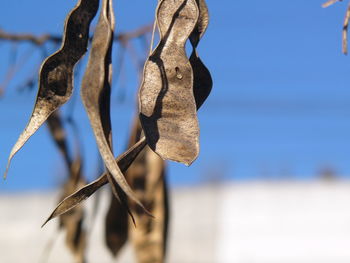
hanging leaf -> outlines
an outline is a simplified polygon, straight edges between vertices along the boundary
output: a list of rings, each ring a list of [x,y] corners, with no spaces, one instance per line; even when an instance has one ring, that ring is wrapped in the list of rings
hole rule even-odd
[[[155,218],[148,217],[144,214],[137,214],[135,219],[137,223],[138,228],[131,228],[133,242],[137,258],[139,263],[154,262],[163,263],[165,260],[167,240],[168,226],[168,218],[169,214],[168,207],[168,194],[165,177],[165,163],[161,158],[148,147],[145,147],[145,164],[146,172],[145,183],[142,194],[143,198],[142,199],[146,206],[146,207]]]
[[[213,84],[210,72],[203,63],[199,57],[196,49],[200,40],[204,34],[208,26],[209,20],[209,15],[207,6],[204,0],[196,0],[198,5],[199,13],[199,18],[196,26],[194,30],[190,36],[190,41],[193,48],[192,53],[190,57],[190,61],[193,71],[194,78],[193,81],[193,88],[197,109],[198,110],[210,94]]]
[[[113,39],[114,17],[111,1],[107,0],[103,0],[101,12],[92,43],[92,47],[87,68],[82,83],[81,96],[92,126],[100,153],[108,170],[108,176],[112,175],[114,179],[127,196],[134,200],[143,208],[142,204],[137,199],[126,181],[115,160],[111,147],[111,137],[110,110],[110,85],[109,80],[111,76],[107,73],[110,69],[111,53],[111,47]],[[113,180],[109,179],[110,183],[113,184]]]
[[[156,17],[161,39],[159,44],[145,63],[143,79],[139,94],[140,116],[141,123],[149,146],[164,159],[180,162],[189,165],[197,158],[199,151],[199,131],[198,122],[196,114],[196,106],[193,93],[193,73],[191,65],[186,55],[185,48],[186,41],[197,24],[199,14],[197,4],[194,0],[172,1],[174,0],[161,0],[158,5]]]
[[[107,247],[114,257],[116,257],[126,242],[128,238],[128,212],[125,208],[123,204],[117,199],[113,193],[111,195],[111,200],[110,204],[105,220],[105,240]]]
[[[165,179],[165,162],[147,146],[144,150],[139,154],[126,173],[126,177],[131,186],[135,189],[137,195],[154,217],[155,218],[151,218],[140,211],[134,215],[137,226],[136,228],[129,224],[129,230],[131,238],[136,254],[137,262],[142,263],[150,262],[159,263],[164,262],[165,258],[168,220],[168,196]],[[141,135],[142,129],[139,120],[136,119],[131,137],[130,144],[137,140]],[[136,205],[131,199],[130,201],[132,207]]]
[[[56,144],[66,161],[66,164],[69,172],[69,176],[64,184],[60,199],[71,194],[84,185],[85,185],[85,181],[82,177],[81,173],[82,169],[82,164],[81,153],[78,146],[77,149],[76,156],[73,162],[69,156],[65,132],[58,110],[56,110],[47,120],[50,132]],[[66,238],[65,237],[66,244],[72,253],[77,263],[83,263],[85,260],[85,252],[87,235],[85,229],[83,228],[84,212],[82,206],[77,206],[68,213],[60,216],[60,229],[65,232]],[[76,141],[78,138],[77,130],[74,129]]]
[[[69,211],[85,200],[89,197],[100,188],[104,185],[108,183],[107,173],[105,173],[99,177],[99,178],[87,185],[81,188],[72,194],[63,199],[57,206],[42,226],[44,226],[48,221]],[[146,145],[146,141],[144,137],[134,145],[116,159],[116,160],[122,172],[126,171],[137,156]]]
[[[83,209],[81,205],[74,208],[67,213],[60,216],[60,228],[65,231],[66,237],[65,239],[67,247],[69,248],[75,258],[75,262],[80,263],[85,263],[85,253],[87,238],[86,232],[83,227],[84,213]],[[81,187],[85,185],[85,181],[81,175],[81,160],[80,153],[78,153],[76,158],[72,164],[70,168],[70,175],[65,185],[61,196],[64,197],[71,194]]]
[[[116,257],[121,249],[125,244],[128,238],[128,221],[127,210],[121,202],[112,193],[110,205],[108,209],[105,221],[105,239],[107,247],[114,257]],[[137,122],[134,121],[129,140],[128,147],[129,148],[136,144],[140,140],[141,131],[139,122],[136,118]],[[126,172],[125,175],[127,179],[130,175],[130,169],[132,169],[133,165],[138,158],[136,157],[131,165]],[[137,209],[134,210],[137,211]]]
[[[60,110],[56,110],[49,116],[46,122],[53,139],[55,141],[56,145],[60,151],[63,156],[66,165],[69,170],[72,162],[69,153],[67,143],[66,134],[59,111]]]
[[[39,89],[34,109],[28,124],[11,151],[4,177],[6,177],[11,160],[17,152],[55,110],[69,99],[72,93],[73,87],[73,70],[75,65],[86,51],[89,37],[89,29],[90,23],[98,10],[99,0],[80,0],[79,2],[67,16],[63,37],[62,45],[60,49],[44,61],[41,67],[39,77]]]

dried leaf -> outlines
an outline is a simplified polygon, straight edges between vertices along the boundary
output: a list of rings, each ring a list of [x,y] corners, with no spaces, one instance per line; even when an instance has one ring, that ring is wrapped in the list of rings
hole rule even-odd
[[[83,227],[84,213],[83,209],[81,205],[74,208],[67,213],[60,216],[60,228],[64,230],[66,235],[65,241],[67,246],[70,250],[74,256],[75,262],[80,263],[85,262],[85,253],[87,237],[86,231]],[[85,184],[85,182],[82,178],[78,181],[74,178],[81,177],[75,174],[71,174],[71,176],[67,182],[64,188],[62,195],[64,197],[71,194]]]
[[[105,241],[108,248],[114,257],[116,257],[120,250],[126,242],[128,238],[128,212],[120,201],[116,198],[113,193],[111,196],[111,202],[106,216],[105,223]]]
[[[132,235],[132,239],[138,261],[140,263],[152,262],[153,263],[161,263],[165,262],[168,227],[168,195],[165,178],[165,163],[161,158],[148,147],[146,147],[145,150],[145,166],[144,166],[146,173],[144,178],[145,182],[144,186],[140,195],[146,207],[152,214],[154,218],[147,217],[145,214],[138,214],[134,216],[137,223],[137,228],[130,228]],[[142,178],[133,178],[137,181]]]
[[[111,136],[109,107],[110,101],[110,86],[106,85],[110,77],[108,73],[110,61],[110,50],[113,39],[113,24],[114,18],[112,10],[109,5],[110,1],[104,0],[103,5],[92,43],[92,47],[87,68],[82,83],[81,96],[92,126],[100,153],[109,172],[125,194],[137,202],[143,208],[142,204],[137,200],[114,159],[111,147]],[[113,184],[112,180],[109,179],[110,183]]]
[[[68,152],[66,137],[66,133],[62,124],[62,120],[57,109],[47,120],[48,127],[55,142],[65,159],[69,171],[69,175],[62,191],[60,200],[64,197],[71,194],[84,185],[85,185],[85,180],[81,177],[82,163],[81,154],[78,146],[77,149],[76,156],[73,162],[72,162]],[[68,213],[60,216],[60,229],[64,231],[66,236],[65,240],[67,246],[72,253],[77,263],[83,263],[85,260],[85,252],[87,235],[85,229],[83,228],[84,212],[82,206],[77,206]],[[77,139],[79,134],[74,134]],[[77,133],[76,128],[73,132]]]
[[[168,199],[165,178],[165,162],[147,146],[144,150],[139,154],[126,173],[126,178],[146,207],[155,217],[151,218],[141,212],[135,214],[135,219],[137,223],[137,227],[129,226],[129,231],[132,238],[132,242],[136,252],[137,262],[142,263],[150,262],[155,263],[159,263],[164,262],[165,258],[168,220]],[[140,136],[142,129],[137,118],[137,122],[134,126],[134,130],[131,136],[131,143]],[[134,202],[130,201],[132,206],[136,206]]]
[[[79,210],[69,216],[69,219],[63,220],[62,226],[63,226],[66,232],[66,237],[65,239],[67,247],[69,248],[74,257],[76,263],[85,263],[85,254],[87,243],[87,234],[83,226],[83,215],[84,217],[83,211],[79,209]]]
[[[189,165],[197,158],[199,151],[199,131],[198,122],[196,114],[196,106],[193,93],[193,73],[191,65],[186,55],[185,46],[186,41],[197,24],[199,13],[195,0],[185,0],[179,1],[163,0],[159,2],[156,15],[161,41],[145,63],[143,79],[139,94],[140,116],[141,123],[149,146],[164,159],[180,162]]]
[[[72,253],[77,263],[81,263],[85,262],[85,253],[87,238],[86,230],[83,227],[84,213],[83,209],[81,205],[80,205],[69,211],[70,212],[60,216],[60,225],[61,229],[65,231],[66,237],[66,244]],[[71,164],[69,168],[69,176],[61,194],[62,198],[75,192],[76,190],[85,185],[85,181],[82,176],[82,162],[81,153],[78,146],[74,160]],[[74,128],[75,137],[78,138],[77,130]]]
[[[60,151],[63,156],[68,169],[70,169],[72,163],[71,158],[69,154],[66,137],[66,132],[63,125],[59,110],[57,110],[51,114],[48,118],[46,122],[53,139],[55,141],[56,145]]]
[[[199,57],[196,49],[200,40],[205,32],[208,26],[209,20],[209,15],[207,6],[204,0],[196,0],[198,5],[199,11],[199,17],[198,22],[195,28],[190,37],[190,41],[192,45],[193,49],[190,59],[191,67],[192,65],[194,79],[193,80],[193,88],[197,109],[198,110],[210,94],[213,84],[213,82],[209,71],[203,63]]]
[[[79,189],[79,190],[68,196],[60,202],[48,218],[43,225],[44,226],[48,221],[69,211],[85,200],[89,197],[101,187],[108,183],[107,173],[105,173],[99,177],[99,178],[87,185]],[[146,145],[146,141],[144,137],[138,142],[129,149],[117,158],[116,161],[123,172],[125,172],[140,152]]]
[[[6,176],[12,158],[25,143],[55,110],[69,99],[72,93],[73,85],[73,70],[75,65],[86,51],[89,37],[89,26],[98,9],[99,0],[80,0],[79,2],[68,15],[66,20],[62,45],[60,49],[44,61],[41,67],[39,77],[39,89],[34,109],[28,124],[11,151],[4,177]]]
[[[105,221],[105,238],[106,244],[108,248],[114,257],[116,257],[121,249],[125,244],[128,238],[128,212],[124,205],[120,202],[116,196],[112,192],[110,205],[108,209]],[[141,132],[140,125],[137,117],[133,125],[129,140],[128,147],[129,148],[136,144],[140,138]],[[129,167],[125,174],[127,178],[129,176],[129,172],[135,162],[136,157],[130,168]]]

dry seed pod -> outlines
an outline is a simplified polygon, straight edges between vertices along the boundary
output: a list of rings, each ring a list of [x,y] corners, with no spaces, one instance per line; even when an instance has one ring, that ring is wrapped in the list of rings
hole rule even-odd
[[[70,212],[60,216],[60,228],[65,231],[66,237],[66,244],[74,256],[75,262],[80,263],[85,262],[86,237],[86,232],[83,227],[84,212],[82,206],[77,206],[73,209]],[[72,164],[70,175],[70,177],[65,185],[63,190],[62,197],[64,197],[73,193],[78,189],[84,185],[85,185],[85,181],[81,177],[81,161],[79,156]]]
[[[29,122],[12,149],[9,158],[5,174],[6,175],[12,158],[25,143],[55,110],[69,99],[72,93],[73,85],[73,70],[75,65],[86,51],[89,37],[89,29],[90,23],[98,10],[99,0],[80,0],[79,2],[68,15],[65,24],[62,45],[59,50],[45,60],[41,66],[39,77],[39,89],[34,109]]]
[[[191,65],[185,53],[185,43],[188,38],[197,24],[199,13],[196,0],[161,0],[158,5],[156,15],[161,41],[145,63],[143,79],[139,94],[140,116],[141,123],[149,146],[153,150],[163,158],[183,163],[189,165],[197,158],[199,151],[199,129],[196,111],[196,106],[193,93],[193,73]]]
[[[105,173],[99,177],[99,178],[87,185],[81,188],[72,194],[68,196],[58,204],[51,214],[42,226],[44,226],[48,221],[69,211],[88,198],[95,192],[104,185],[108,183],[107,173]],[[146,145],[146,141],[143,136],[138,142],[125,152],[117,157],[116,161],[122,172],[124,172],[128,169],[131,164]]]
[[[151,218],[141,212],[134,215],[137,224],[136,228],[129,224],[129,231],[136,254],[137,262],[142,263],[150,262],[157,263],[162,263],[165,259],[168,219],[168,199],[165,178],[165,162],[147,146],[138,156],[126,172],[126,177],[131,186],[135,189],[137,195],[142,200],[146,207],[152,214],[155,218]],[[138,119],[133,132],[136,136],[131,136],[131,144],[133,139],[137,140],[142,130]],[[131,205],[136,205],[131,200]]]
[[[199,57],[196,49],[200,40],[205,32],[208,26],[209,20],[209,15],[207,6],[204,0],[196,0],[198,5],[199,11],[199,17],[198,22],[195,28],[190,37],[190,41],[193,48],[192,53],[190,57],[190,61],[193,71],[194,78],[193,87],[194,95],[196,103],[197,109],[198,110],[210,94],[213,84],[211,76],[209,71],[203,63]]]
[[[145,214],[138,214],[134,216],[137,223],[137,228],[129,227],[132,236],[132,240],[135,250],[137,259],[139,263],[145,263],[149,262],[156,263],[161,263],[165,262],[168,227],[168,195],[165,178],[165,163],[161,158],[148,147],[146,147],[144,151],[145,152],[143,169],[145,173],[144,183],[143,185],[139,185],[140,189],[136,189],[140,195],[147,208],[152,214],[154,218],[147,217]],[[134,178],[135,182],[140,182],[141,178],[137,178],[137,173]]]
[[[84,211],[81,206],[77,206],[68,213],[64,215],[60,216],[60,228],[65,231],[66,237],[66,244],[74,256],[76,263],[83,263],[85,260],[86,236],[86,232],[83,228]],[[85,181],[82,177],[81,173],[82,169],[82,163],[81,154],[78,146],[75,160],[68,165],[69,177],[63,188],[62,197],[64,197],[71,194],[84,185],[85,185]],[[68,156],[68,151],[67,147],[61,147],[66,145],[65,134],[60,117],[57,111],[48,118],[48,123],[53,136],[59,148],[64,156]],[[78,138],[77,130],[75,130],[75,137]]]
[[[135,207],[135,211],[140,211],[134,214],[135,220],[137,225],[136,229],[132,224],[129,224],[129,235],[127,230],[128,222],[127,214],[112,195],[112,201],[106,219],[106,242],[109,249],[115,257],[127,240],[128,236],[132,236],[132,242],[134,246],[138,262],[164,262],[167,232],[168,218],[168,201],[165,181],[164,168],[165,162],[147,146],[138,156],[126,172],[125,174],[128,181],[135,190],[138,197],[144,202],[151,213],[155,215],[155,218],[151,218]],[[129,141],[129,146],[134,144],[140,138],[142,129],[138,118],[135,118]],[[136,206],[134,202],[130,201],[130,206]]]
[[[115,258],[119,252],[126,242],[128,238],[128,212],[118,199],[112,193],[111,198],[111,202],[106,216],[105,223],[105,241],[108,248],[111,253]]]
[[[100,153],[109,172],[125,194],[136,201],[141,207],[142,205],[136,198],[126,181],[115,160],[111,147],[111,140],[110,107],[110,87],[109,83],[110,75],[109,76],[110,65],[111,47],[113,40],[114,18],[113,9],[111,5],[112,1],[107,0],[103,0],[100,16],[93,39],[88,65],[82,82],[81,95],[84,105],[89,117]],[[113,184],[113,180],[109,179],[110,183]]]
[[[71,166],[72,161],[68,151],[67,143],[66,138],[66,134],[62,121],[59,111],[60,110],[57,110],[51,114],[48,118],[46,122],[47,124],[52,137],[64,158],[68,170]]]
[[[69,156],[65,132],[59,112],[57,110],[46,120],[51,134],[57,146],[65,159],[67,167],[69,171],[69,177],[63,188],[61,196],[64,197],[71,194],[84,185],[85,183],[81,176],[81,158],[80,151],[77,152],[77,156],[72,163],[70,156]],[[86,236],[86,232],[83,228],[84,213],[81,206],[77,206],[68,213],[64,215],[60,216],[60,229],[65,231],[66,236],[65,240],[67,246],[74,256],[76,263],[83,263],[85,260]]]
[[[125,243],[127,239],[128,214],[129,210],[127,206],[126,196],[121,192],[119,187],[116,186],[114,180],[108,174],[112,189],[111,198],[111,203],[105,221],[105,241],[108,248],[111,252],[113,256],[117,255],[119,251]],[[110,84],[109,86],[108,92],[104,92],[104,105],[102,105],[101,110],[102,126],[104,126],[105,134],[107,136],[110,148],[112,149],[112,137],[111,133],[110,112]],[[112,64],[106,61],[106,72],[109,72],[108,84],[112,83]],[[110,45],[109,54],[109,60],[111,57],[111,47]],[[114,29],[114,18],[112,22]]]
[[[105,230],[105,241],[108,248],[114,257],[116,257],[121,249],[125,244],[128,238],[128,220],[127,211],[121,202],[118,201],[116,197],[112,193],[109,209],[108,209],[105,221],[106,225]],[[134,120],[134,122],[128,145],[128,147],[132,147],[140,139],[141,131],[138,118],[136,123]],[[130,168],[132,170],[133,165],[138,158],[136,158],[128,169],[125,174],[128,180]]]

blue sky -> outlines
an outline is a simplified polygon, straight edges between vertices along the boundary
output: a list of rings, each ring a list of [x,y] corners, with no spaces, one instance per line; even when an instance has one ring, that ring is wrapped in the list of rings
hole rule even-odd
[[[207,0],[211,17],[209,29],[199,45],[199,53],[212,74],[214,82],[212,94],[199,112],[201,131],[201,155],[190,168],[177,164],[169,164],[169,180],[173,185],[194,184],[208,180],[214,175],[233,180],[245,180],[290,177],[298,179],[314,179],[321,167],[332,167],[342,176],[350,175],[350,103],[349,70],[350,58],[341,54],[341,30],[347,3],[339,3],[326,9],[321,8],[322,1],[314,0],[279,1],[275,0],[265,1]],[[25,146],[14,159],[7,181],[0,184],[0,190],[14,190],[52,188],[63,180],[62,169],[63,163],[48,135],[44,126]],[[56,0],[44,1],[13,0],[6,3],[0,10],[0,28],[15,33],[29,32],[36,34],[48,33],[58,34],[62,33],[64,17],[77,2]],[[37,51],[9,84],[8,91],[0,102],[1,115],[0,158],[0,170],[4,171],[8,153],[28,120],[34,103],[36,91],[19,93],[15,91],[16,86],[33,70],[42,58],[42,54]],[[116,83],[112,105],[113,123],[116,151],[120,153],[124,149],[126,137],[134,111],[135,91],[137,87],[137,75],[131,64],[127,63],[125,100],[121,105],[116,98],[122,92]],[[114,3],[117,20],[117,32],[131,30],[152,22],[156,1],[135,0],[131,1],[121,0]],[[89,178],[94,176],[97,152],[90,128],[78,97],[75,96],[76,105],[74,115],[80,124],[86,159],[85,170]],[[13,46],[0,41],[0,81],[5,76]],[[29,44],[19,46],[18,57],[24,56],[33,49]],[[79,92],[79,76],[75,90]]]

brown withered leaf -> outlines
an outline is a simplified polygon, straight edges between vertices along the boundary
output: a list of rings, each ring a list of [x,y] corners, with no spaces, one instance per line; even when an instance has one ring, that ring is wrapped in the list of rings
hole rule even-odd
[[[108,183],[107,173],[105,173],[99,177],[99,178],[87,185],[81,188],[72,194],[63,199],[57,206],[42,226],[44,226],[48,221],[69,211],[85,200],[89,197],[100,188],[104,185]],[[116,160],[122,172],[126,171],[137,156],[141,151],[147,144],[144,136],[134,145],[125,152],[119,156]]]
[[[107,56],[106,57],[105,65],[106,77],[108,74],[108,78],[105,78],[105,89],[102,93],[100,98],[101,106],[100,104],[102,125],[105,135],[108,141],[110,148],[112,152],[112,133],[110,115],[110,103],[111,95],[112,73],[112,47],[113,41],[111,41]],[[127,212],[130,216],[134,222],[133,214],[131,212],[128,206],[127,197],[121,186],[120,186],[116,180],[107,169],[107,174],[109,182],[111,186],[112,193],[117,199],[121,205],[123,212]],[[112,4],[113,0],[109,0],[108,18],[111,25],[112,31],[114,31],[115,23],[115,18]]]
[[[55,141],[56,145],[60,151],[65,161],[66,165],[68,169],[71,167],[72,163],[71,157],[70,157],[68,149],[66,136],[66,132],[63,125],[59,110],[56,110],[49,116],[46,122],[53,139]]]
[[[85,181],[82,177],[81,173],[82,169],[82,164],[81,153],[78,146],[75,158],[73,162],[69,156],[66,138],[66,133],[64,129],[60,115],[58,110],[57,110],[51,114],[47,120],[47,123],[51,134],[57,146],[65,159],[69,174],[69,175],[63,187],[60,200],[64,197],[71,194],[84,185],[85,185]],[[85,252],[87,235],[85,229],[83,228],[84,212],[82,206],[77,206],[68,213],[60,216],[60,230],[64,231],[66,236],[65,239],[67,246],[75,258],[75,262],[80,263],[85,262]],[[78,138],[77,130],[74,128],[75,137]]]
[[[165,162],[147,146],[144,150],[139,154],[126,173],[126,178],[146,207],[152,214],[154,218],[149,217],[140,211],[134,215],[137,226],[135,229],[130,223],[129,228],[130,235],[136,254],[137,262],[142,263],[150,262],[155,263],[162,263],[165,259],[168,219],[168,196],[165,179]],[[131,137],[130,144],[141,135],[142,130],[138,119],[136,119]],[[135,203],[130,200],[131,206],[135,206]]]
[[[86,231],[83,227],[84,213],[82,206],[78,205],[67,213],[60,216],[60,228],[65,231],[66,239],[65,237],[66,244],[72,253],[77,263],[81,263],[85,262],[85,253],[87,237]],[[81,187],[85,185],[85,181],[81,175],[81,160],[79,155],[72,164],[70,172],[70,176],[67,181],[63,188],[62,197],[64,197],[73,193]]]
[[[61,48],[56,52],[45,60],[41,66],[39,77],[39,88],[33,112],[29,121],[25,129],[20,136],[10,153],[6,170],[4,177],[6,177],[11,160],[17,152],[55,110],[69,99],[72,93],[73,85],[73,70],[75,65],[86,51],[89,37],[89,29],[90,23],[98,10],[99,0],[80,0],[68,15],[66,20]]]
[[[198,22],[199,12],[195,0],[183,0],[179,1],[167,0],[159,1],[156,14],[157,24],[159,29],[161,41],[147,60],[144,67],[143,80],[139,93],[140,120],[149,146],[153,150],[164,159],[176,161],[189,165],[196,159],[199,153],[199,129],[196,111],[196,106],[193,93],[193,73],[191,65],[185,53],[185,43]]]
[[[168,194],[165,177],[165,163],[161,158],[148,147],[145,147],[145,163],[144,168],[146,172],[143,185],[140,196],[145,204],[146,207],[155,218],[148,217],[144,214],[138,214],[134,217],[137,223],[137,228],[131,226],[132,240],[135,250],[137,258],[139,263],[161,263],[165,262],[168,227]],[[142,178],[133,178],[137,181]]]
[[[199,13],[199,18],[196,26],[194,30],[190,36],[190,40],[193,50],[190,59],[191,67],[192,65],[194,79],[193,80],[193,90],[196,103],[197,109],[198,110],[207,98],[212,90],[213,83],[210,72],[203,63],[199,57],[196,49],[200,40],[205,32],[208,26],[209,20],[209,15],[207,6],[205,0],[196,0],[198,5]]]
[[[128,212],[124,205],[119,201],[117,197],[112,193],[111,198],[110,205],[108,209],[105,221],[105,240],[107,247],[114,257],[116,257],[121,249],[125,244],[128,238]],[[135,118],[129,139],[128,148],[132,147],[136,143],[139,141],[141,133],[141,128],[139,123],[138,118]],[[136,158],[131,165],[125,173],[126,179],[130,182],[128,179],[130,169],[132,169],[134,162],[140,158]]]
[[[113,38],[114,17],[109,0],[103,0],[103,3],[100,16],[93,39],[92,46],[87,68],[82,81],[81,95],[83,102],[91,123],[99,150],[108,171],[108,176],[113,176],[113,178],[127,196],[136,201],[142,207],[144,206],[138,201],[133,192],[127,183],[115,160],[111,147],[110,111],[110,87],[109,83],[110,76],[108,73],[110,62],[110,51]],[[113,180],[109,179],[113,188]]]
[[[86,231],[83,227],[84,213],[82,206],[77,206],[68,213],[60,216],[60,229],[64,231],[66,236],[65,237],[66,244],[69,249],[75,258],[75,262],[80,263],[85,262],[85,253],[87,236]],[[68,168],[69,170],[69,176],[66,181],[64,185],[60,200],[64,197],[71,194],[81,187],[85,185],[85,181],[82,175],[82,163],[81,152],[79,148],[79,144],[77,143],[75,158]],[[78,142],[78,133],[76,129],[73,129],[75,137]],[[56,132],[61,130],[57,128],[64,128],[62,127],[56,126]],[[55,116],[53,113],[48,120],[53,116]],[[56,124],[57,125],[57,120],[61,120],[57,117]],[[73,121],[72,123],[73,127],[74,125]]]
[[[116,257],[121,249],[127,241],[128,237],[128,211],[120,201],[117,199],[113,193],[111,195],[111,200],[110,204],[105,220],[105,240],[107,247],[114,257]]]
[[[115,182],[108,172],[107,176],[112,189],[111,194],[111,202],[105,220],[105,240],[106,244],[113,256],[117,255],[120,249],[127,240],[128,212],[132,216],[127,205],[127,199],[125,195]],[[111,58],[112,46],[111,44],[108,53],[108,58],[105,64],[105,69],[109,75],[108,80],[105,84],[105,89],[108,89],[101,95],[104,97],[101,101],[101,122],[104,129],[105,136],[109,144],[109,147],[112,151],[112,136],[110,116],[110,91],[112,80],[112,67]],[[112,1],[110,1],[110,10],[109,19],[113,29],[115,24],[113,12]]]

